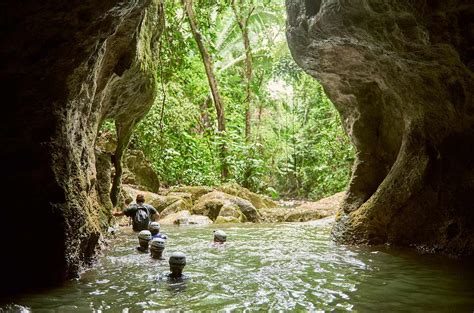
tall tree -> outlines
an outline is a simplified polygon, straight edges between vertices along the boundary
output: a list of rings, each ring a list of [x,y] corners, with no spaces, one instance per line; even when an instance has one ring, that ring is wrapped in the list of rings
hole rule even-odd
[[[248,25],[249,19],[253,12],[255,8],[253,0],[249,0],[248,3],[244,3],[244,0],[239,0],[239,8],[236,4],[236,0],[231,0],[231,7],[242,35],[242,39],[244,47],[245,53],[245,71],[246,89],[245,106],[245,138],[247,142],[250,140],[251,134],[251,111],[252,95],[251,84],[253,71],[252,68],[252,53],[250,45],[249,32]]]
[[[211,57],[209,52],[203,42],[203,39],[198,26],[193,7],[193,0],[182,0],[183,5],[185,10],[192,33],[197,45],[202,58],[209,84],[217,115],[218,131],[221,134],[225,134],[226,128],[225,114],[224,105],[219,93],[216,77],[214,71]],[[227,150],[225,140],[221,140],[220,146],[221,174],[222,180],[226,180],[229,175],[228,165],[226,160]]]

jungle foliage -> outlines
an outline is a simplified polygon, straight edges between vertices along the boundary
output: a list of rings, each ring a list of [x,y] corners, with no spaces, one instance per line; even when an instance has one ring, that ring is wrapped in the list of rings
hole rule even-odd
[[[255,191],[269,194],[273,196],[318,198],[343,190],[349,179],[354,152],[342,127],[339,115],[317,81],[302,72],[291,58],[284,35],[285,17],[283,1],[251,0],[169,0],[165,2],[166,28],[159,45],[160,61],[157,77],[159,89],[154,106],[134,132],[131,147],[141,149],[152,162],[164,185],[219,185],[223,179],[221,170],[224,163],[228,168],[228,180],[232,180]],[[216,111],[199,48],[191,31],[188,17],[184,8],[185,3],[193,6],[195,22],[205,47],[208,51],[225,113],[225,131],[218,131]]]

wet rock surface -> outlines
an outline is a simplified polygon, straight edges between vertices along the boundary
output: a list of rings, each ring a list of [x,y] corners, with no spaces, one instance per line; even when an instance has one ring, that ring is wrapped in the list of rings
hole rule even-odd
[[[194,213],[209,216],[212,220],[216,220],[218,216],[226,216],[238,218],[241,221],[258,222],[260,219],[260,214],[250,201],[218,191],[214,191],[201,197],[194,205],[190,211]]]
[[[233,183],[229,183],[221,186],[216,189],[227,194],[236,196],[246,200],[250,201],[256,209],[269,208],[276,207],[276,203],[272,200],[269,197],[257,194],[237,184]]]
[[[315,220],[335,215],[340,206],[345,195],[345,192],[341,192],[314,202],[308,201],[282,201],[278,203],[278,207],[274,208],[269,208],[260,210],[263,220],[267,222],[302,222]]]
[[[209,217],[202,215],[192,214],[187,210],[182,210],[168,215],[159,221],[162,225],[163,224],[192,225],[203,225],[212,224],[213,222]]]
[[[466,255],[472,255],[474,251],[474,213],[472,206],[474,199],[474,104],[473,97],[474,85],[473,34],[474,6],[472,1],[355,1],[327,0],[319,1],[287,0],[287,36],[290,49],[295,60],[305,71],[320,81],[341,115],[344,126],[356,149],[357,155],[348,192],[333,230],[334,237],[340,242],[377,244],[418,245],[429,247],[434,251]]]
[[[169,224],[207,224],[211,223],[220,224],[230,223],[259,222],[302,222],[315,220],[335,215],[346,192],[341,192],[315,202],[305,201],[285,201],[273,202],[277,207],[256,209],[251,202],[245,199],[219,191],[220,187],[214,190],[210,187],[192,187],[188,186],[171,188],[167,191],[163,190],[161,195],[136,189],[132,186],[124,185],[123,188],[128,199],[135,199],[137,194],[143,194],[147,203],[153,205],[160,213],[160,223]],[[128,225],[126,219],[121,219],[118,224]],[[201,190],[197,193],[185,192],[183,191]],[[260,197],[260,195],[253,193],[253,197]],[[203,195],[197,198],[196,194]],[[169,190],[181,190],[181,192]],[[238,188],[236,184],[233,188]]]
[[[2,106],[2,115],[9,117],[2,123],[1,144],[10,151],[2,151],[3,176],[8,183],[6,206],[11,209],[1,211],[0,228],[5,251],[16,251],[2,260],[1,278],[1,292],[11,292],[58,283],[68,278],[75,277],[81,268],[92,261],[110,212],[104,214],[102,207],[110,207],[110,202],[98,195],[106,189],[106,183],[97,181],[107,176],[107,162],[98,154],[98,170],[105,170],[101,175],[97,174],[94,142],[101,124],[106,119],[113,119],[117,124],[120,150],[127,146],[131,130],[153,103],[156,50],[154,46],[160,35],[162,22],[161,2],[153,0],[125,1],[86,1],[79,2],[41,1],[22,3],[14,1],[3,3],[0,24],[3,30],[0,46],[2,64],[0,72],[1,82],[12,98],[7,106]],[[17,241],[24,242],[40,235],[42,244],[19,250],[8,245],[10,233],[19,233]],[[115,151],[112,162],[115,166],[122,159]],[[20,196],[19,189],[29,191],[29,197]],[[31,256],[35,256],[35,266],[31,266]]]
[[[150,162],[145,157],[142,151],[138,150],[127,150],[127,151],[124,157],[124,171],[122,181],[122,183],[127,184],[134,185],[138,188],[157,193],[159,191],[160,183],[158,176],[154,169],[152,167]]]

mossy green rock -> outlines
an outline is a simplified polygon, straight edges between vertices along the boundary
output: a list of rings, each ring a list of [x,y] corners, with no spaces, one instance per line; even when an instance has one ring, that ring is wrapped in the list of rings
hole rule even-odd
[[[275,207],[277,206],[276,202],[270,199],[269,197],[257,194],[237,184],[233,183],[229,183],[221,186],[216,189],[219,191],[221,191],[227,194],[236,196],[246,200],[250,201],[256,209],[269,208]]]
[[[124,189],[128,197],[135,200],[137,194],[143,194],[145,197],[145,202],[153,206],[160,214],[163,217],[171,213],[183,210],[189,210],[192,206],[191,198],[189,194],[178,194],[167,196],[165,196],[150,192],[136,189],[132,186],[127,185],[123,185],[123,189]]]
[[[138,150],[130,150],[130,149],[126,151],[124,159],[124,166],[125,164],[122,180],[123,184],[129,184],[137,186],[148,191],[156,193],[159,191],[160,183],[159,179],[157,174],[152,167],[151,163],[145,156],[142,151]]]
[[[242,220],[253,222],[260,222],[260,214],[252,204],[252,203],[244,199],[218,191],[214,191],[201,197],[196,203],[191,210],[194,213],[209,216],[212,220],[216,220],[222,210],[226,214],[226,212],[234,212],[234,210],[238,210],[242,215]],[[235,216],[237,214],[231,213]]]
[[[315,220],[335,215],[340,206],[345,195],[345,192],[341,192],[317,201],[313,202],[306,202],[294,208],[287,208],[283,207],[277,208],[265,209],[259,210],[264,220],[268,222],[302,222]]]
[[[187,210],[182,210],[184,211],[179,211],[168,215],[162,219],[159,220],[160,224],[167,225],[177,224],[180,225],[203,225],[212,224],[213,222],[209,217],[201,215],[192,214]]]
[[[186,193],[190,194],[193,202],[197,200],[202,196],[213,191],[214,190],[210,187],[206,186],[175,186],[170,189],[169,193],[177,193],[175,192],[182,193]]]
[[[235,223],[244,222],[247,220],[245,216],[242,212],[237,205],[229,205],[231,206],[226,206],[222,207],[219,213],[219,215],[216,219],[215,223],[219,223],[219,221],[224,222],[230,222]]]
[[[184,210],[188,210],[192,207],[191,202],[187,199],[178,199],[178,200],[165,207],[160,213],[160,217],[162,218],[172,213],[178,212]]]
[[[216,224],[220,224],[237,223],[241,223],[241,220],[238,218],[230,216],[218,216],[214,222]]]

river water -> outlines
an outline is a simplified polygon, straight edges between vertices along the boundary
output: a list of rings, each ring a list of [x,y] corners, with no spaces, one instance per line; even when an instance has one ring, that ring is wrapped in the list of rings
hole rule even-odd
[[[126,228],[122,229],[93,269],[86,271],[79,279],[68,282],[63,287],[14,299],[6,309],[28,312],[67,312],[71,311],[100,312],[135,312],[159,310],[170,311],[180,310],[191,311],[244,311],[271,310],[294,311],[427,312],[474,312],[474,270],[472,265],[442,257],[418,254],[412,251],[402,251],[386,247],[381,249],[340,246],[331,242],[329,233],[332,219],[301,223],[226,225],[221,227],[228,235],[228,242],[225,248],[211,247],[212,231],[217,226],[163,226],[162,232],[169,235],[165,256],[175,251],[186,252],[188,264],[185,269],[189,279],[178,284],[156,279],[158,275],[168,271],[168,261],[153,260],[148,254],[142,254],[134,249],[138,244],[136,234]]]

